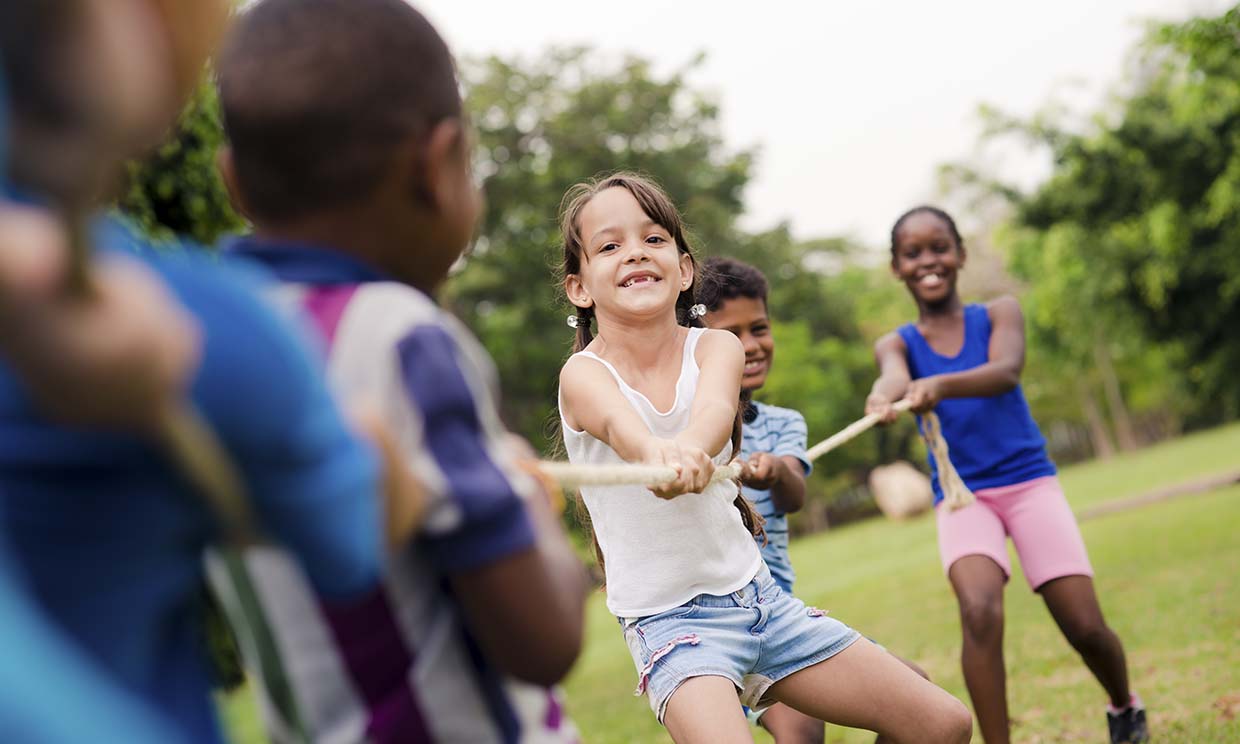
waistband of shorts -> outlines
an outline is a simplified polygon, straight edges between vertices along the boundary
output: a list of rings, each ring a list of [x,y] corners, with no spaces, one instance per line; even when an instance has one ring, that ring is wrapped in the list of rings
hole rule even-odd
[[[748,607],[767,601],[778,587],[764,561],[754,577],[741,588],[726,595],[700,594],[693,598],[688,604],[704,607]]]

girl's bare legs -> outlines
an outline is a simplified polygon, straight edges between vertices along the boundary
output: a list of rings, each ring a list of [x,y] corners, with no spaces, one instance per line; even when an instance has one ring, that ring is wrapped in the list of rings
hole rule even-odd
[[[975,710],[985,744],[1009,744],[1009,720],[1006,696],[1006,682],[1003,649],[1004,616],[1003,609],[1003,591],[1006,579],[1004,572],[993,559],[980,555],[969,555],[958,560],[949,568],[949,577],[959,604],[963,640],[961,661],[966,684]]]
[[[1106,624],[1101,611],[1091,577],[1076,575],[1051,580],[1037,588],[1061,631],[1106,691],[1113,706],[1120,708],[1128,706],[1130,698],[1129,680],[1124,652],[1119,638]]]
[[[786,705],[776,704],[765,712],[760,720],[761,725],[773,736],[776,744],[823,744],[825,737],[824,722],[806,715]],[[895,658],[923,678],[929,680],[928,674],[912,661],[896,656]],[[875,744],[891,744],[890,740],[880,734],[875,740]]]
[[[972,731],[972,718],[965,706],[945,691],[919,676],[893,656],[863,638],[835,656],[784,678],[771,687],[770,694],[776,699],[812,717],[842,725],[872,730],[899,744],[968,744]]]
[[[761,725],[769,731],[777,744],[823,744],[825,736],[824,725],[822,721],[806,715],[786,705],[776,704],[763,714],[760,720]]]
[[[739,743],[752,744],[753,740],[746,719],[738,702],[736,687],[731,680],[720,676],[701,676],[688,679],[673,692],[667,704],[664,716],[664,723],[676,744],[728,744]]]

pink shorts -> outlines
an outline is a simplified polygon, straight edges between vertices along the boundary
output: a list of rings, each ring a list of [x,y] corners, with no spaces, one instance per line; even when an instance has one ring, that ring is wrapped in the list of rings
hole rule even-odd
[[[1011,571],[1005,537],[1011,536],[1025,576],[1031,588],[1036,590],[1050,580],[1071,575],[1094,576],[1080,531],[1056,476],[1045,476],[1009,486],[977,490],[975,502],[954,512],[941,502],[937,510],[938,540],[942,564],[946,574],[954,562],[968,555],[982,555],[992,558],[1010,579]]]

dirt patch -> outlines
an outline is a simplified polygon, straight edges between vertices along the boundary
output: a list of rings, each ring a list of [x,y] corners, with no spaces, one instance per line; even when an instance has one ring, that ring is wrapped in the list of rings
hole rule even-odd
[[[1233,721],[1240,713],[1240,694],[1229,694],[1221,697],[1214,701],[1212,707],[1218,711],[1219,718],[1224,721]]]
[[[1238,469],[1163,487],[1136,496],[1110,501],[1084,509],[1077,514],[1078,521],[1083,521],[1181,497],[1204,493],[1240,483],[1240,469]]]

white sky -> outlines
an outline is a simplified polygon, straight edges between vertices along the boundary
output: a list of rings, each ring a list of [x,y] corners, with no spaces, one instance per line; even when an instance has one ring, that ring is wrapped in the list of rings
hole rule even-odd
[[[747,194],[743,226],[759,230],[786,219],[800,238],[850,233],[872,245],[883,245],[892,221],[907,207],[936,197],[936,165],[972,155],[978,135],[977,106],[985,101],[1015,114],[1030,115],[1056,94],[1091,110],[1120,79],[1126,52],[1140,39],[1143,18],[1176,19],[1223,10],[1227,0],[962,0],[875,2],[644,0],[604,3],[587,0],[414,0],[444,35],[456,55],[534,54],[551,45],[586,44],[612,54],[632,52],[654,60],[660,74],[677,68],[701,50],[708,58],[690,81],[719,98],[724,139],[731,148],[759,146],[758,161]],[[1002,154],[1001,171],[1025,183],[1036,182],[1047,167],[1036,158],[1013,151]]]

